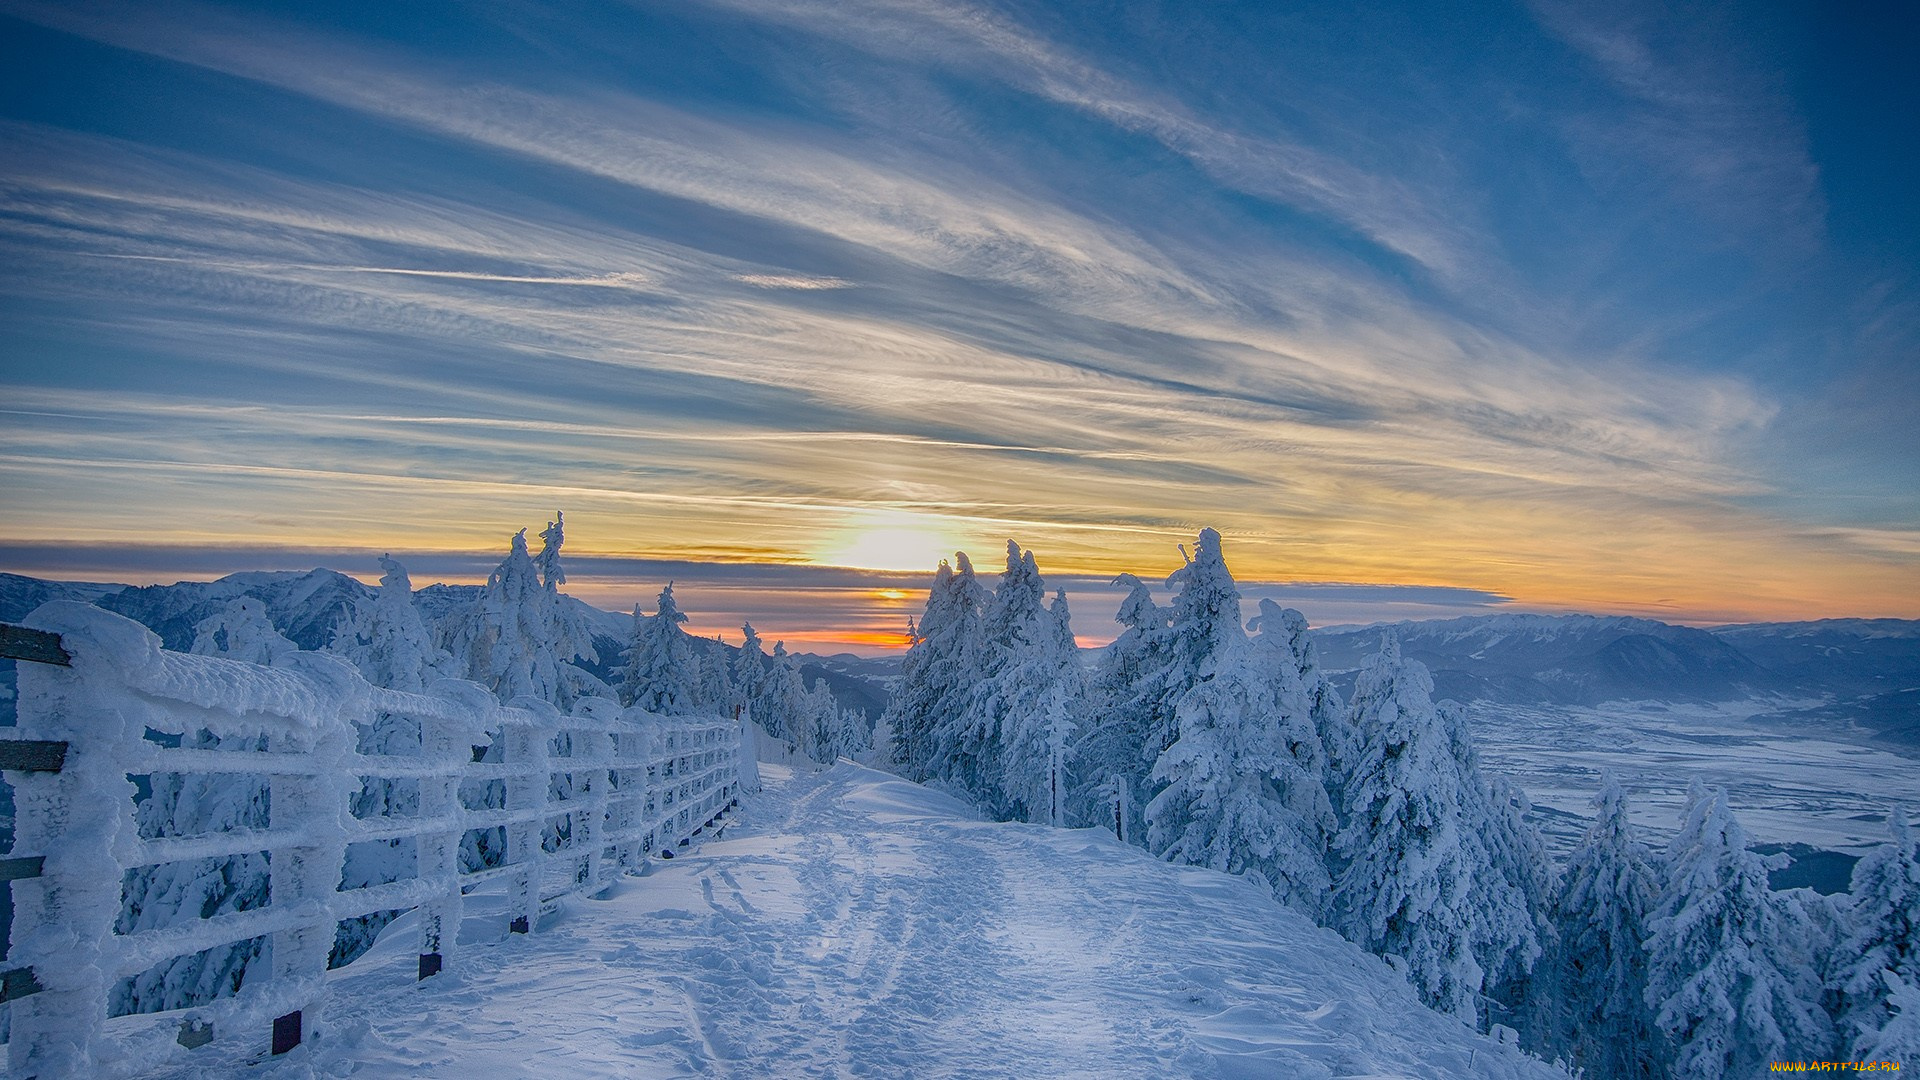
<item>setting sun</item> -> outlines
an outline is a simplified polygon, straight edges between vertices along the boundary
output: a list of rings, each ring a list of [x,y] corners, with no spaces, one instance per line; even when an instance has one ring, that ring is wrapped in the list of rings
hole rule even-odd
[[[930,571],[941,559],[950,559],[955,551],[966,546],[964,532],[946,519],[900,511],[862,512],[844,527],[831,534],[813,558],[819,564],[891,571]]]

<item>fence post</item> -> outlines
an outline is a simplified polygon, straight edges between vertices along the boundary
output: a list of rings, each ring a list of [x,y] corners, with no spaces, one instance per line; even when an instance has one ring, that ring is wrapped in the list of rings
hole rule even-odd
[[[120,910],[121,871],[114,850],[138,834],[132,811],[135,789],[122,762],[144,730],[109,689],[120,681],[108,657],[138,658],[159,652],[158,638],[129,620],[117,626],[83,605],[43,606],[28,621],[60,635],[72,667],[23,662],[18,667],[19,700],[17,735],[28,739],[65,742],[69,748],[57,771],[7,771],[5,779],[14,788],[16,856],[43,856],[40,876],[13,882],[15,929],[8,965],[28,972],[39,991],[12,999],[8,1062],[14,1075],[81,1076],[94,1071],[100,1021],[106,1017],[111,984],[113,927]]]
[[[459,882],[459,854],[464,832],[459,794],[463,766],[471,759],[471,737],[463,727],[437,717],[421,717],[421,763],[437,766],[439,771],[419,779],[419,813],[422,819],[449,819],[449,825],[416,838],[416,872],[422,877],[446,881],[447,891],[440,897],[420,906],[421,936],[418,957],[418,979],[424,979],[440,972],[455,950],[463,906]]]
[[[273,1054],[286,1053],[301,1043],[304,1029],[303,1014],[321,995],[337,927],[329,903],[338,891],[347,843],[347,823],[351,818],[351,790],[356,781],[348,766],[356,743],[353,720],[371,715],[367,684],[341,660],[312,653],[298,653],[285,666],[333,693],[310,730],[273,734],[268,741],[269,752],[307,756],[316,766],[312,773],[277,773],[270,778],[270,814],[272,827],[297,834],[297,842],[270,852],[269,901],[273,908],[311,908],[311,918],[272,935],[272,979],[294,986],[305,984],[309,991],[302,1006],[274,1019],[271,1047]]]
[[[529,698],[516,698],[509,705],[520,715],[502,718],[503,761],[515,767],[506,780],[506,809],[520,814],[547,807],[551,776],[548,734],[558,727],[559,712],[548,702]],[[508,876],[510,933],[530,933],[539,914],[544,873],[544,815],[526,814],[527,820],[515,820],[507,826],[506,862],[520,865],[520,870]],[[534,715],[549,722],[545,724],[532,723]]]

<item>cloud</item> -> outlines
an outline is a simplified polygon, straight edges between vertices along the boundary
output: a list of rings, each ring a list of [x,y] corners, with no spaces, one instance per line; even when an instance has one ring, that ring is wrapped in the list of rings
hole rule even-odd
[[[1726,565],[1757,566],[1765,604],[1791,595],[1799,557],[1823,543],[1752,508],[1771,484],[1735,451],[1775,422],[1776,400],[1749,378],[1626,352],[1557,347],[1436,297],[1423,273],[1472,280],[1487,239],[1438,185],[1415,185],[1118,73],[1016,21],[966,7],[867,4],[755,8],[751,20],[800,25],[894,65],[860,72],[854,98],[966,76],[1043,103],[1065,141],[1147,141],[1184,161],[1177,214],[1109,161],[1066,176],[1059,156],[1021,161],[985,107],[959,112],[975,137],[956,143],[863,125],[878,114],[824,115],[809,101],[712,101],[669,85],[458,63],[219,8],[16,6],[29,19],[271,88],[273,117],[234,115],[238,129],[299,116],[376,134],[381,145],[330,147],[323,168],[10,123],[0,177],[0,283],[23,337],[89,356],[67,384],[10,383],[13,426],[0,431],[0,482],[21,495],[9,523],[14,540],[300,536],[307,542],[486,551],[505,520],[566,508],[586,551],[690,560],[806,561],[863,514],[923,514],[983,551],[1016,535],[1057,565],[1097,574],[1156,562],[1203,523],[1224,527],[1258,577],[1435,582],[1434,606],[1481,597],[1583,602],[1612,588],[1659,597],[1728,589]],[[1415,274],[1292,244],[1244,208],[1248,192],[1359,234],[1426,269]],[[1835,596],[1871,596],[1872,582],[1850,581]],[[396,183],[393,142],[413,171]]]
[[[1818,251],[1824,242],[1825,203],[1804,120],[1792,101],[1778,58],[1753,54],[1755,13],[1738,5],[1691,4],[1679,9],[1634,3],[1600,7],[1549,0],[1532,0],[1531,6],[1541,25],[1592,64],[1631,105],[1627,110],[1577,114],[1571,121],[1574,136],[1600,154],[1629,156],[1642,166],[1680,181],[1669,189],[1694,209],[1758,249],[1786,250],[1798,259]]]

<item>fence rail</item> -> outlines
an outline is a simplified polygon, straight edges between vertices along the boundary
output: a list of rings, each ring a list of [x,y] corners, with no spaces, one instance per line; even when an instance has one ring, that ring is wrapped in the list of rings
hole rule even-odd
[[[464,896],[483,882],[504,882],[512,932],[532,932],[543,907],[567,895],[596,892],[656,854],[669,857],[737,803],[741,790],[741,723],[730,719],[662,717],[593,698],[565,716],[546,702],[522,698],[504,706],[478,684],[446,681],[419,695],[373,687],[333,657],[307,653],[276,667],[168,652],[137,623],[86,605],[55,601],[29,615],[30,628],[0,625],[0,655],[20,660],[18,728],[0,740],[0,764],[16,798],[15,852],[0,862],[0,886],[14,889],[13,933],[0,993],[10,1010],[9,1073],[16,1076],[114,1075],[142,1071],[220,1036],[271,1030],[275,1054],[299,1044],[307,1014],[323,1000],[329,956],[340,921],[401,908],[419,911],[419,979],[454,962]],[[269,869],[266,905],[132,932],[117,930],[126,873],[160,864],[263,854]],[[109,1033],[109,997],[116,982],[172,960],[257,939],[269,942],[237,994]],[[263,825],[190,836],[142,836],[135,816],[138,777],[221,775],[265,784],[268,820]],[[388,882],[345,888],[343,871],[352,844],[412,843],[412,871]],[[475,832],[505,840],[496,865],[462,867],[461,846]],[[377,721],[409,732],[399,753],[362,749],[360,735]],[[398,782],[409,796],[354,815],[355,798],[369,784]],[[205,731],[239,750],[167,745]]]

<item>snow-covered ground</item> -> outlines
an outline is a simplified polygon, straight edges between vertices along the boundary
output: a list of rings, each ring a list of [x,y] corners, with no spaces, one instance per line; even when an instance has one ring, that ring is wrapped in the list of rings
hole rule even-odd
[[[1629,792],[1633,820],[1657,847],[1676,829],[1691,779],[1727,788],[1731,806],[1755,843],[1807,846],[1857,855],[1886,840],[1886,813],[1893,803],[1920,808],[1920,771],[1912,757],[1865,744],[1841,731],[1782,720],[1772,702],[1756,701],[1715,705],[1616,702],[1594,707],[1520,706],[1478,702],[1469,706],[1473,735],[1485,766],[1518,782],[1542,812],[1536,817],[1556,854],[1564,856],[1586,825],[1602,769],[1612,769]]]
[[[979,822],[948,797],[845,762],[822,775],[765,766],[766,792],[750,800],[720,838],[619,886],[609,899],[572,901],[534,935],[467,950],[455,971],[416,985],[410,917],[394,925],[370,954],[335,974],[330,1002],[307,1045],[279,1061],[263,1061],[264,1048],[229,1047],[166,1076],[732,1077],[1552,1077],[1564,1075],[1422,1007],[1384,963],[1276,905],[1243,879],[1160,863],[1098,831]],[[501,923],[475,917],[463,936],[499,937]]]

